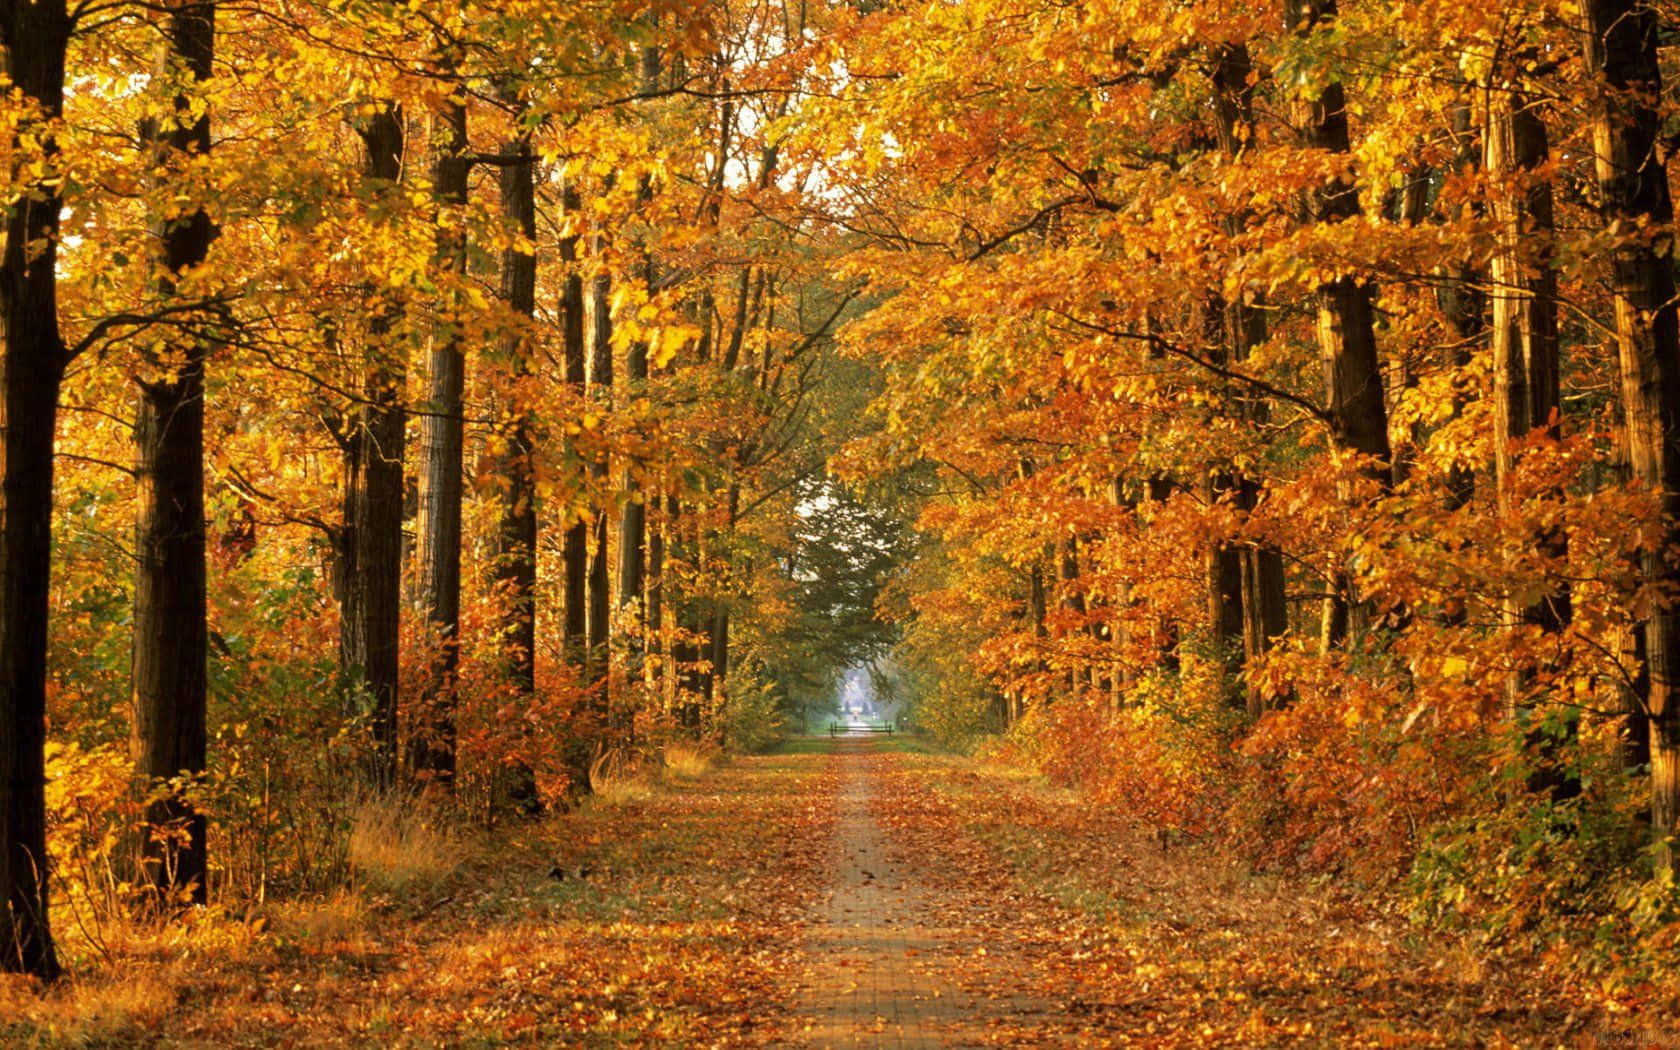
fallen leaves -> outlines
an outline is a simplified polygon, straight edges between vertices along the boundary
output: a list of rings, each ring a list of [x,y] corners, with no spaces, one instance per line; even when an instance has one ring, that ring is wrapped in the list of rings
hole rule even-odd
[[[410,906],[390,899],[371,907],[362,896],[276,907],[268,931],[245,924],[241,951],[218,950],[211,938],[165,945],[164,936],[119,952],[111,965],[39,996],[21,984],[0,984],[0,1041],[47,1045],[184,1043],[219,1046],[371,1045],[607,1045],[754,1046],[781,1039],[800,922],[822,879],[820,844],[825,841],[824,773],[817,761],[740,759],[702,779],[676,781],[637,804],[592,805],[534,826],[511,826],[473,844],[471,858],[446,895]],[[545,876],[556,864],[591,876],[558,882]]]

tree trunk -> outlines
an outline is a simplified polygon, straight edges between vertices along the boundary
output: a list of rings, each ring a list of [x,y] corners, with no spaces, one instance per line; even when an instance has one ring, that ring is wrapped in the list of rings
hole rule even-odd
[[[1231,706],[1247,709],[1239,686],[1246,656],[1244,641],[1244,552],[1241,546],[1228,540],[1221,540],[1208,546],[1203,554],[1206,606],[1210,640],[1215,657],[1223,666],[1222,687]],[[1236,506],[1241,491],[1235,478],[1228,472],[1220,471],[1204,479],[1202,495],[1209,508],[1225,502]]]
[[[1502,86],[1490,92],[1485,140],[1486,170],[1498,186],[1493,203],[1500,238],[1491,262],[1496,491],[1501,516],[1512,521],[1518,511],[1511,494],[1518,445],[1537,433],[1547,442],[1560,437],[1559,349],[1556,276],[1549,263],[1554,224],[1551,186],[1534,174],[1549,160],[1549,144],[1545,124],[1517,89]],[[1560,582],[1529,604],[1507,596],[1503,613],[1511,630],[1525,622],[1554,637],[1566,628],[1571,615],[1568,585]],[[1579,793],[1579,778],[1554,769],[1558,748],[1543,732],[1531,730],[1528,737],[1542,766],[1530,777],[1530,787],[1561,800]],[[1508,715],[1524,723],[1532,720],[1532,672],[1513,674],[1508,682]],[[1559,559],[1567,552],[1564,531],[1553,527],[1532,538],[1534,549]]]
[[[1180,623],[1165,614],[1157,614],[1157,634],[1159,649],[1158,667],[1175,674],[1182,670],[1180,647],[1182,633]],[[1169,500],[1177,489],[1177,484],[1172,478],[1157,474],[1145,483],[1145,496],[1150,503],[1162,504]]]
[[[55,426],[60,385],[67,361],[58,321],[56,269],[62,196],[59,181],[42,178],[4,212],[5,243],[0,262],[0,398],[0,577],[0,969],[56,978],[59,968],[49,924],[45,805],[46,672]],[[33,135],[46,171],[57,170],[59,150],[51,125],[62,116],[65,62],[71,23],[63,0],[0,0],[0,55],[8,82],[45,118],[39,123],[25,118],[18,132]]]
[[[370,285],[367,290],[372,309],[363,354],[363,403],[356,407],[346,449],[345,567],[341,615],[341,663],[346,681],[357,700],[357,714],[368,720],[374,746],[367,765],[368,778],[377,789],[388,790],[396,784],[398,749],[398,706],[403,535],[406,345],[389,345],[400,307],[387,301]],[[367,151],[364,174],[376,192],[395,192],[399,183],[405,142],[402,110],[394,103],[383,100],[359,131]]]
[[[132,748],[138,787],[147,801],[141,833],[141,881],[154,891],[158,903],[174,903],[184,894],[195,904],[207,900],[206,821],[191,799],[191,779],[203,774],[206,759],[207,649],[206,546],[204,492],[204,372],[208,349],[206,335],[180,328],[180,339],[158,365],[167,370],[163,379],[139,381],[140,397],[134,431],[137,448],[137,515],[132,678],[133,710]],[[215,4],[188,1],[169,10],[163,59],[170,78],[183,78],[174,101],[173,126],[160,134],[154,124],[145,128],[162,180],[172,180],[174,167],[207,154],[211,146],[209,118],[186,93],[186,77],[197,85],[212,76]],[[188,218],[164,223],[158,231],[163,267],[157,291],[165,302],[176,294],[178,275],[204,263],[216,230],[201,207]]]
[[[1242,560],[1243,598],[1243,642],[1246,666],[1252,666],[1288,629],[1286,596],[1284,586],[1284,572],[1281,554],[1275,549],[1262,547],[1245,549]],[[1246,692],[1247,715],[1252,720],[1257,720],[1266,709],[1266,697],[1256,688],[1250,687]]]
[[[452,790],[456,767],[455,716],[459,647],[463,481],[463,400],[465,364],[460,321],[451,315],[465,300],[453,287],[445,293],[445,315],[433,332],[427,410],[421,429],[422,472],[420,477],[419,584],[428,631],[429,665],[410,737],[410,766],[416,780],[446,791]],[[458,84],[440,112],[433,175],[439,220],[434,259],[443,281],[450,285],[465,279],[466,258],[465,214],[469,169],[466,106]],[[447,54],[442,63],[445,78],[454,79],[454,57]]]
[[[1680,330],[1677,326],[1671,233],[1655,241],[1647,229],[1664,230],[1673,222],[1673,208],[1660,148],[1662,83],[1658,62],[1658,19],[1655,9],[1640,0],[1589,0],[1584,4],[1587,69],[1602,78],[1606,96],[1594,122],[1597,179],[1605,218],[1621,239],[1614,249],[1611,265],[1628,453],[1635,478],[1659,494],[1662,518],[1661,545],[1642,556],[1642,575],[1652,594],[1645,624],[1651,760],[1651,817],[1659,871],[1673,872],[1676,865],[1672,840],[1680,826],[1680,620],[1673,595],[1680,582],[1680,567],[1668,557],[1680,541]]]
[[[1080,588],[1080,569],[1077,537],[1069,536],[1062,540],[1058,575],[1063,607],[1082,624],[1086,623],[1088,614],[1086,600]],[[1067,684],[1071,695],[1080,692],[1082,677],[1078,670],[1074,653],[1068,654]]]
[[[595,710],[604,719],[610,701],[608,677],[610,666],[611,608],[612,602],[608,557],[609,535],[607,515],[603,508],[595,513],[593,528],[593,547],[588,576],[588,661],[586,678],[596,693]],[[610,401],[613,384],[612,322],[610,309],[611,277],[603,264],[594,276],[591,289],[591,356],[589,382],[598,398]],[[611,469],[604,456],[591,464],[591,471],[598,484],[604,482]],[[597,259],[605,259],[604,239],[596,244]]]
[[[1322,357],[1333,437],[1339,448],[1363,457],[1362,472],[1387,489],[1392,463],[1382,376],[1375,339],[1371,286],[1350,274],[1322,283],[1317,290],[1317,339]],[[1322,84],[1317,97],[1299,104],[1297,121],[1307,146],[1335,154],[1349,154],[1351,145],[1344,90],[1339,80]],[[1371,615],[1366,603],[1353,593],[1353,582],[1344,568],[1336,570],[1333,601],[1326,611],[1323,638],[1327,647],[1344,643],[1350,631],[1363,631]],[[1312,195],[1311,208],[1315,222],[1333,225],[1360,213],[1356,187],[1343,176]],[[1336,0],[1285,0],[1285,21],[1292,31],[1304,37],[1336,19]]]
[[[499,516],[494,578],[502,598],[508,603],[501,639],[504,676],[516,693],[520,707],[529,708],[535,697],[535,630],[538,527],[536,505],[533,421],[525,390],[534,370],[529,328],[519,327],[503,336],[498,355],[508,383],[500,399],[491,469],[495,475]],[[503,250],[500,295],[519,325],[528,326],[534,317],[536,281],[535,156],[528,134],[505,144],[503,152],[517,161],[501,168],[499,191],[503,217],[525,241]],[[527,814],[540,813],[541,805],[532,768],[518,759],[500,771],[497,808],[511,808]]]
[[[1463,368],[1471,363],[1474,348],[1479,347],[1488,327],[1487,296],[1483,290],[1483,276],[1468,257],[1450,261],[1441,268],[1436,294],[1437,303],[1459,343],[1453,357],[1455,366]],[[1453,133],[1460,141],[1457,166],[1460,170],[1473,169],[1486,149],[1477,140],[1471,105],[1461,98],[1452,108]],[[1473,466],[1457,461],[1449,470],[1447,480],[1448,510],[1457,510],[1470,505],[1474,496],[1475,476]],[[1444,610],[1448,622],[1462,624],[1467,616],[1463,599],[1458,599],[1455,607]],[[1463,392],[1455,388],[1451,409],[1453,419],[1461,417],[1466,399]]]
[[[665,532],[659,497],[656,491],[651,498],[652,515],[647,535],[647,556],[646,607],[644,629],[646,653],[644,681],[653,696],[662,696],[666,670],[664,663],[666,649],[664,636],[665,622]]]
[[[581,671],[587,665],[588,639],[588,520],[586,515],[576,512],[566,529],[563,540],[564,592],[563,633],[567,661]],[[559,241],[559,256],[565,268],[561,302],[563,368],[566,383],[581,396],[585,391],[587,358],[584,331],[585,306],[582,275],[577,268],[579,234],[573,229]],[[563,208],[567,223],[581,221],[580,196],[569,182],[562,192]]]
[[[621,610],[634,603],[639,609],[645,605],[646,511],[643,493],[637,477],[635,464],[625,463],[622,482],[623,506],[621,514],[619,542],[619,585],[618,604]],[[648,376],[648,345],[644,339],[638,338],[629,344],[626,354],[624,377],[630,398],[642,397]],[[649,96],[657,89],[660,72],[661,52],[657,46],[643,47],[640,58],[640,92]],[[655,289],[655,268],[651,253],[646,245],[641,245],[641,280],[651,302]],[[638,203],[644,210],[651,203],[653,191],[651,177],[645,173],[638,183]]]
[[[727,677],[729,658],[729,634],[730,614],[726,605],[721,602],[714,602],[709,623],[707,627],[709,668],[706,675],[705,696],[707,710],[715,716],[721,704],[727,702]]]
[[[1215,625],[1216,641],[1238,650],[1231,654],[1233,676],[1238,676],[1261,657],[1287,629],[1285,583],[1281,557],[1276,550],[1226,544],[1212,553],[1209,584],[1210,618]],[[1254,122],[1254,68],[1246,45],[1226,44],[1215,49],[1213,77],[1217,135],[1222,151],[1230,158],[1242,157],[1252,146]],[[1238,300],[1223,304],[1223,335],[1215,344],[1229,347],[1231,359],[1243,363],[1269,336],[1265,314],[1259,303]],[[1229,480],[1234,502],[1245,518],[1258,504],[1259,484],[1241,476]],[[1265,400],[1246,396],[1241,403],[1244,417],[1258,424],[1266,423],[1270,415]],[[1257,720],[1264,708],[1262,697],[1253,687],[1243,690],[1249,718]],[[1239,220],[1232,219],[1228,230],[1234,237],[1239,231]],[[1224,487],[1215,482],[1216,493]]]

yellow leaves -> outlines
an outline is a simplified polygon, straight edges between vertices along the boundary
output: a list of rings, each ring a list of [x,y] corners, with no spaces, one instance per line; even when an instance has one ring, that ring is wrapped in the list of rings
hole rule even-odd
[[[690,325],[674,325],[661,328],[655,330],[651,340],[650,355],[653,366],[661,368],[668,366],[682,348],[699,340],[701,333],[698,327]]]

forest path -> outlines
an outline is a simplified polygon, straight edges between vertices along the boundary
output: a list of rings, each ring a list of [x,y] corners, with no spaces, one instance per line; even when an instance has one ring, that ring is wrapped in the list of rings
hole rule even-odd
[[[791,739],[781,754],[731,758],[704,771],[624,785],[566,813],[463,835],[460,865],[420,856],[438,870],[385,888],[370,879],[321,898],[301,894],[248,913],[213,909],[186,922],[107,929],[108,961],[72,957],[74,976],[45,993],[0,978],[0,1046],[365,1047],[1084,1047],[1455,1046],[1680,1047],[1680,1019],[1629,992],[1551,979],[1533,966],[1424,934],[1319,880],[1253,877],[1208,848],[1161,844],[1113,808],[962,758],[920,753],[914,739]]]
[[[1680,1023],[1630,1014],[1598,989],[1564,985],[1532,965],[1420,930],[1323,881],[1249,875],[1229,858],[1198,846],[1162,844],[1113,809],[958,758],[918,753],[910,740],[842,738],[834,743],[823,785],[833,792],[828,893],[809,918],[790,1044],[815,1047],[1130,1046],[1483,1046],[1680,1047]]]
[[[1011,975],[999,969],[996,995],[963,990],[951,978],[979,947],[959,920],[969,902],[932,882],[905,856],[887,829],[894,815],[894,799],[883,790],[892,758],[879,752],[873,739],[843,736],[835,741],[835,759],[842,774],[835,802],[830,885],[807,942],[810,959],[797,1010],[804,1017],[803,1041],[813,1047],[888,1047],[913,1049],[987,1044],[987,1033],[1015,1023],[1034,1006],[1011,995]]]

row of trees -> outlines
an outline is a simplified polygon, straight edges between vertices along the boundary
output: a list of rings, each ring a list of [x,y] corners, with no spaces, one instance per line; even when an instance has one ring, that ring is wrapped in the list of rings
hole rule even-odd
[[[909,630],[899,658],[923,690],[921,721],[957,737],[1009,725],[1039,763],[1166,825],[1230,836],[1254,856],[1378,873],[1454,869],[1470,900],[1513,871],[1577,911],[1610,905],[1606,866],[1672,875],[1680,796],[1680,715],[1675,690],[1680,379],[1670,181],[1673,7],[1653,0],[1416,5],[1310,0],[1066,5],[1007,0],[876,13],[825,53],[829,95],[809,108],[796,148],[833,164],[822,210],[854,232],[846,263],[885,301],[842,336],[888,369],[875,426],[841,460],[858,478],[934,468],[941,483],[920,503],[924,547],[893,591]]]
[[[8,94],[7,234],[0,270],[6,400],[0,622],[1,961],[50,974],[49,876],[108,819],[138,823],[142,898],[266,884],[280,847],[298,884],[311,878],[309,836],[352,768],[372,790],[416,784],[491,812],[531,808],[583,779],[591,755],[665,732],[728,732],[738,714],[820,695],[823,681],[886,643],[866,608],[894,565],[882,606],[905,624],[892,681],[919,694],[918,719],[953,738],[1005,727],[1039,765],[1164,826],[1224,835],[1253,856],[1413,878],[1504,922],[1547,908],[1601,916],[1668,892],[1680,801],[1674,412],[1680,411],[1665,44],[1676,12],[1653,0],[1395,6],[1351,0],[909,4],[654,3],[571,11],[535,4],[87,4],[0,2]],[[131,763],[143,804],[43,802],[76,772]],[[908,516],[920,516],[914,557],[898,565]],[[865,503],[819,477],[832,459]]]
[[[67,891],[75,831],[43,791],[95,763],[131,765],[134,796],[93,801],[127,835],[141,900],[174,904],[240,885],[236,854],[260,839],[265,889],[277,835],[297,838],[292,877],[305,878],[311,819],[275,815],[312,804],[327,815],[350,774],[373,792],[418,789],[486,813],[531,812],[586,787],[591,759],[671,734],[725,735],[737,691],[764,718],[793,681],[830,676],[880,640],[861,628],[819,668],[798,642],[815,631],[797,510],[819,496],[826,435],[869,386],[828,344],[856,290],[812,265],[813,227],[786,203],[779,150],[789,95],[761,90],[805,41],[804,11],[767,4],[635,4],[585,10],[530,3],[411,5],[355,0],[233,6],[202,0],[132,5],[21,1],[0,5],[6,83],[7,223],[3,269],[5,446],[0,625],[0,967],[50,976],[58,971],[48,903]]]

